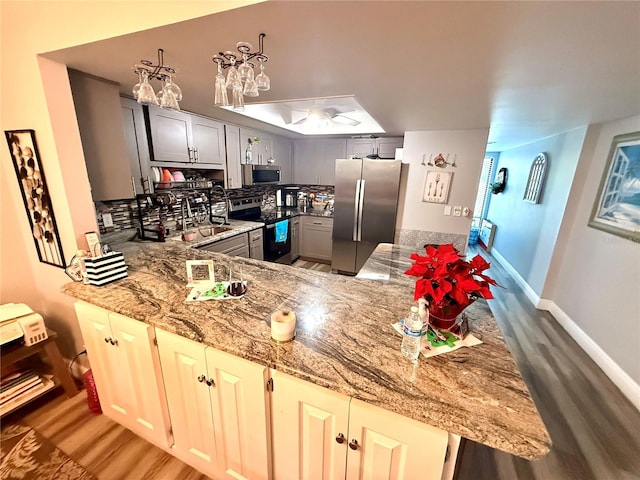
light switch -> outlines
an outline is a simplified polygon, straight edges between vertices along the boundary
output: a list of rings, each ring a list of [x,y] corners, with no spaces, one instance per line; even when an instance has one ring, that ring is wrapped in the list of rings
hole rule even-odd
[[[452,207],[448,205],[444,207],[444,215],[449,216],[451,215],[451,211]]]
[[[462,207],[460,206],[454,206],[453,209],[453,215],[459,217],[462,215]]]
[[[463,207],[462,211],[462,215],[466,217],[468,217],[470,213],[470,209],[467,207]]]

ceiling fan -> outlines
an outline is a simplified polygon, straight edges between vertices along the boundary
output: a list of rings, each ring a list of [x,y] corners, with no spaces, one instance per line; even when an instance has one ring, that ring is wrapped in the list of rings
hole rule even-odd
[[[303,110],[292,109],[291,114],[291,121],[287,123],[294,125],[309,124],[318,127],[327,126],[333,123],[345,126],[358,126],[361,122],[344,114],[354,112],[357,110],[350,110],[343,112],[338,111],[337,108],[329,107],[327,108],[315,108]]]

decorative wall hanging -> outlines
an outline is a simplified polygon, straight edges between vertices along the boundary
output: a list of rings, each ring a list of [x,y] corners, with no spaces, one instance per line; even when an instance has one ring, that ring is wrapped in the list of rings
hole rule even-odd
[[[588,225],[594,228],[635,241],[640,243],[640,131],[616,136],[614,136],[604,171],[598,190]]]
[[[534,160],[531,166],[523,198],[526,201],[536,204],[540,203],[540,199],[548,165],[548,159],[545,153],[539,153]]]
[[[422,202],[439,203],[447,203],[451,183],[453,175],[453,172],[432,171],[428,171],[425,182],[425,185]]]
[[[506,167],[501,167],[496,175],[494,183],[491,185],[491,189],[492,193],[497,194],[503,192],[505,189],[507,181],[507,177],[508,171]]]
[[[423,154],[421,165],[426,166],[435,166],[440,168],[444,168],[448,165],[455,168],[456,166],[457,154],[453,154],[453,160],[449,163],[450,154],[447,152],[446,157],[441,153],[440,153],[434,157],[433,153],[430,155],[428,163],[425,163],[426,155],[427,154]]]
[[[62,268],[66,266],[63,251],[43,169],[41,165],[34,130],[15,130],[5,132],[14,167],[20,187],[21,194],[28,217],[37,252],[41,262]]]

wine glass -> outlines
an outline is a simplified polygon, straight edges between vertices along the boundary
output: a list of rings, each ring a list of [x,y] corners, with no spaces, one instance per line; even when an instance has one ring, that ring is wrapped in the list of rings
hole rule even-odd
[[[241,84],[238,82],[233,85],[232,98],[233,109],[236,110],[240,110],[240,111],[244,110],[244,102],[243,89]]]
[[[270,80],[268,76],[264,72],[264,65],[262,60],[260,60],[260,73],[255,77],[255,81],[258,91],[266,91],[270,89]]]
[[[142,78],[142,82],[138,91],[138,97],[137,102],[144,104],[148,104],[159,105],[158,99],[150,83],[148,77],[149,73],[144,69],[141,73]]]
[[[247,54],[243,54],[243,59],[242,63],[238,68],[238,72],[241,81],[245,81],[249,79],[253,79],[254,75],[253,69],[248,61]]]
[[[229,268],[229,286],[227,291],[229,295],[234,296],[240,296],[246,293],[247,288],[243,280],[242,265],[230,263]]]
[[[214,105],[228,106],[229,103],[226,86],[226,81],[224,76],[222,72],[222,68],[219,62],[218,65],[218,72],[215,78],[215,88]]]
[[[235,88],[235,85],[239,85],[241,88],[241,80],[237,69],[235,66],[236,61],[235,57],[231,57],[230,61],[231,65],[227,74],[226,83],[226,87],[231,89]]]
[[[243,92],[244,95],[250,97],[255,97],[259,96],[259,94],[256,82],[252,77],[246,80]]]
[[[138,100],[138,96],[142,81],[142,76],[140,72],[138,72],[139,80],[137,84],[133,87],[132,91],[134,99]]]
[[[181,101],[183,96],[182,97],[182,92],[180,87],[173,81],[173,76],[170,75],[166,78],[164,88],[171,91],[173,94],[177,102]]]

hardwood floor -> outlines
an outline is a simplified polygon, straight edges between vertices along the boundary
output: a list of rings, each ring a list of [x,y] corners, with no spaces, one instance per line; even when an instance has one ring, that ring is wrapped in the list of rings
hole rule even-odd
[[[640,479],[640,413],[633,406],[548,313],[535,309],[515,282],[491,256],[479,251],[493,265],[488,273],[504,287],[494,289],[495,298],[490,305],[553,441],[552,451],[542,459],[530,462],[469,441],[466,442],[456,478],[460,480],[627,480]],[[57,398],[30,409],[22,420],[40,432],[81,465],[101,479],[207,479],[203,475],[101,415],[95,417],[87,410],[85,393],[81,393],[72,399]],[[330,272],[329,265],[298,261],[294,266]],[[479,250],[471,248],[469,254],[474,254]]]

